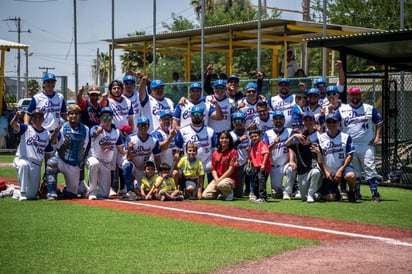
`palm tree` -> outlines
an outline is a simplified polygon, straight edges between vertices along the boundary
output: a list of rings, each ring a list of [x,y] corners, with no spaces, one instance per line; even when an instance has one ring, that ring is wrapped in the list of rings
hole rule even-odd
[[[105,85],[108,81],[109,76],[111,72],[110,70],[111,66],[111,59],[108,53],[101,52],[99,55],[98,59],[94,59],[93,61],[92,70],[94,76],[98,73],[100,81],[100,83],[94,83],[97,85]],[[99,68],[99,70],[97,73],[97,68]]]
[[[131,69],[135,70],[140,68],[140,69],[144,67],[144,56],[142,51],[126,50],[125,50],[123,54],[120,56],[122,71],[123,73],[127,73]],[[147,52],[146,55],[146,64],[152,63],[153,59],[153,55],[151,52]],[[144,32],[140,32],[136,31],[135,33],[129,34],[128,33],[128,37],[134,36],[143,35],[146,33]]]

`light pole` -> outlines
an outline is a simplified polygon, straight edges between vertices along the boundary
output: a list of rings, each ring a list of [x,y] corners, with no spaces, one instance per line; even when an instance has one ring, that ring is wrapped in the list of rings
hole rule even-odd
[[[28,50],[25,50],[26,61],[25,74],[25,89],[23,97],[28,97],[28,57],[33,55],[33,52],[29,53]]]

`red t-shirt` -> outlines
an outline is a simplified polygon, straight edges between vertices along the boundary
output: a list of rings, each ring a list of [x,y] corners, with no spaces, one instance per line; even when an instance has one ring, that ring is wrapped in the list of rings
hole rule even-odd
[[[265,169],[267,173],[270,173],[271,168],[272,164],[270,152],[268,145],[262,141],[260,141],[251,148],[251,157],[253,165],[256,168],[261,167],[262,163],[263,163],[264,157],[265,154],[269,154],[266,164]]]
[[[213,152],[212,157],[212,170],[216,171],[218,175],[218,177],[222,176],[231,166],[234,167],[238,167],[238,153],[236,149],[228,150],[229,149],[226,150],[221,152],[217,151],[217,150]],[[237,172],[235,171],[228,177],[235,181],[235,184],[237,184]]]

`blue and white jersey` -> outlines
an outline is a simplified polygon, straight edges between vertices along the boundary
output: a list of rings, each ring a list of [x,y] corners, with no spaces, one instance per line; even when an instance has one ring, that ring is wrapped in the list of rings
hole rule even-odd
[[[339,132],[335,137],[330,136],[328,132],[323,133],[319,137],[319,144],[322,151],[324,163],[328,169],[332,174],[336,174],[337,170],[343,165],[347,155],[354,153],[355,149],[352,144],[352,140],[351,136],[343,132],[339,131]]]
[[[198,128],[193,127],[191,124],[180,129],[177,134],[175,138],[175,142],[176,146],[182,149],[186,152],[186,148],[187,144],[192,143],[196,145],[198,149],[197,154],[197,158],[202,162],[206,172],[210,172],[210,166],[211,162],[212,154],[217,145],[217,137],[214,130],[212,128],[205,126]]]
[[[99,135],[95,136],[96,130],[101,126],[93,126],[90,131],[91,141],[91,145],[90,149],[89,156],[94,157],[101,161],[105,163],[110,163],[114,160],[115,152],[119,146],[123,145],[123,141],[121,137],[120,132],[118,129],[113,128],[109,131],[104,130]]]
[[[175,144],[175,139],[173,138],[169,145],[169,147],[165,150],[160,152],[160,158],[162,163],[168,163],[173,169],[174,165],[174,158],[173,151],[177,149],[178,149]],[[157,129],[151,133],[152,136],[158,140],[159,144],[164,141],[168,138],[169,134],[160,128]]]
[[[264,133],[273,128],[273,121],[272,116],[273,115],[269,114],[268,119],[265,121],[261,119],[259,115],[255,115],[252,122],[255,123],[255,124],[259,130],[263,133]]]
[[[137,131],[137,118],[141,116],[141,112],[140,109],[141,109],[139,96],[137,92],[134,92],[132,96],[130,97],[124,94],[122,96],[130,101],[132,109],[133,109],[133,114],[134,126],[133,131]]]
[[[15,133],[21,136],[19,145],[16,152],[16,157],[28,160],[33,163],[40,167],[41,167],[43,159],[44,159],[45,153],[49,153],[53,151],[51,144],[49,143],[50,139],[49,131],[45,129],[38,131],[30,125],[26,125],[22,123],[19,126],[19,130]]]
[[[309,136],[309,138],[310,142],[314,142],[318,143],[319,142],[319,138],[320,134],[317,130],[314,130]]]
[[[282,166],[288,163],[289,161],[289,153],[288,148],[285,143],[288,138],[293,134],[293,130],[290,128],[284,128],[279,134],[274,131],[274,129],[269,130],[264,133],[263,138],[263,142],[264,142],[269,146],[273,144],[278,137],[281,140],[277,143],[276,143],[271,152],[272,161],[272,165],[275,166]]]
[[[273,111],[282,111],[285,116],[285,120],[284,127],[291,128],[292,128],[292,124],[293,122],[292,117],[292,113],[293,107],[296,103],[295,102],[295,95],[292,94],[285,98],[283,98],[279,95],[278,95],[271,97],[270,101],[268,102],[270,107]]]
[[[79,166],[83,160],[85,156],[85,152],[89,142],[89,128],[86,126],[80,123],[75,127],[71,127],[69,122],[65,122],[60,130],[58,137],[57,148],[57,153],[58,157],[68,164],[74,166]]]
[[[203,113],[204,117],[203,123],[207,126],[209,121],[209,117],[216,111],[214,106],[210,103],[201,101],[196,104],[192,104],[194,103],[186,99],[186,104],[182,106],[181,104],[177,104],[174,113],[173,118],[179,121],[180,125],[180,128],[184,127],[191,124],[191,111],[192,107],[197,106],[201,107],[204,111]]]
[[[26,110],[26,113],[31,114],[36,108],[42,111],[44,115],[44,120],[42,125],[45,129],[49,131],[53,131],[60,122],[61,114],[67,114],[66,104],[63,95],[54,91],[54,95],[48,96],[43,89],[41,92],[33,96],[31,100],[30,104]]]
[[[160,146],[158,140],[149,134],[146,140],[142,140],[137,133],[133,133],[128,135],[125,142],[125,149],[127,150],[131,149],[133,157],[133,162],[136,168],[143,170],[145,163],[150,159],[152,155],[155,156],[159,155],[161,153]],[[128,147],[130,142],[134,143],[132,148]]]
[[[244,104],[244,107],[238,109],[238,111],[245,114],[245,128],[247,128],[253,121],[253,120],[257,114],[257,110],[256,109],[257,103],[261,101],[259,98],[256,102],[256,103],[253,104],[248,101],[247,98],[243,98],[237,101],[237,106]]]
[[[130,100],[122,96],[120,101],[118,101],[110,97],[108,98],[107,99],[107,104],[113,111],[113,118],[112,123],[117,127],[115,128],[120,129],[124,126],[129,124],[128,117],[134,115],[133,109]],[[133,122],[136,123],[136,121]]]
[[[150,125],[148,131],[148,132],[152,132],[153,130],[158,128],[160,125],[159,121],[160,119],[160,112],[163,110],[168,109],[173,112],[174,112],[174,105],[171,99],[165,97],[164,96],[162,100],[158,100],[152,96],[147,93],[146,92],[146,97],[142,102],[141,100],[142,112],[142,116],[143,116],[147,117],[150,121]]]
[[[228,97],[225,97],[225,98],[221,100],[217,99],[214,95],[209,95],[202,99],[206,102],[211,102],[213,98],[217,101],[221,108],[223,117],[222,120],[218,120],[210,119],[209,122],[208,126],[214,129],[217,133],[231,130],[232,126],[231,121],[231,116],[234,111],[233,110],[233,100]]]
[[[247,148],[250,144],[250,139],[246,131],[245,133],[247,137],[247,138],[240,143],[237,147],[238,156],[238,160],[239,166],[242,166],[246,164],[248,157]],[[234,142],[236,143],[243,135],[237,135],[237,134],[233,129],[230,133],[232,137]]]
[[[355,146],[362,145],[367,145],[370,141],[374,139],[375,132],[374,131],[374,126],[383,123],[383,119],[376,109],[371,105],[363,103],[357,108],[352,107],[351,104],[344,105],[339,108],[337,112],[338,118],[340,115],[341,121],[341,125],[342,131],[348,134],[352,137],[353,142]]]
[[[322,106],[321,105],[317,105],[316,108],[312,109],[311,109],[309,105],[303,108],[305,113],[310,113],[314,115],[315,121],[316,123],[320,124],[324,124],[325,120],[325,115],[321,116],[322,108]]]

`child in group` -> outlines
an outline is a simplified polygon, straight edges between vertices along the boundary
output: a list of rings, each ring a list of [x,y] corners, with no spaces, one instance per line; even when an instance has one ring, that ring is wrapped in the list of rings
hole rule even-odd
[[[249,136],[252,143],[252,146],[250,150],[249,156],[256,171],[254,179],[254,193],[257,198],[251,201],[258,203],[266,203],[267,199],[266,182],[272,166],[272,161],[270,155],[270,151],[268,145],[262,141],[262,132],[258,129],[253,129],[249,131]]]
[[[186,156],[182,157],[175,165],[175,170],[173,174],[175,182],[181,182],[184,188],[185,192],[185,198],[194,199],[201,199],[202,191],[204,180],[204,171],[202,162],[196,158],[197,154],[197,146],[193,143],[189,143],[186,147]]]
[[[173,201],[182,201],[183,197],[180,190],[176,188],[175,182],[171,175],[171,169],[170,165],[166,163],[161,163],[159,169],[159,175],[151,189],[148,194],[149,196],[154,194],[157,200],[166,201],[166,200]]]
[[[139,182],[135,187],[135,189],[139,190],[141,192],[139,193],[143,200],[150,200],[154,199],[153,195],[152,194],[148,195],[151,189],[154,185],[156,181],[159,176],[155,173],[155,165],[153,161],[148,161],[145,163],[144,170],[144,175],[141,180],[140,182],[140,186],[139,187]]]
[[[293,106],[292,111],[292,122],[294,129],[296,129],[300,130],[302,127],[302,122],[304,114],[304,112],[303,110],[306,105],[306,98],[304,94],[298,94],[295,96],[295,100],[296,104]]]

